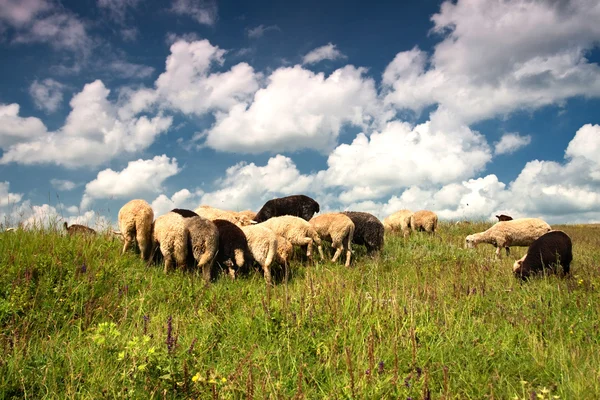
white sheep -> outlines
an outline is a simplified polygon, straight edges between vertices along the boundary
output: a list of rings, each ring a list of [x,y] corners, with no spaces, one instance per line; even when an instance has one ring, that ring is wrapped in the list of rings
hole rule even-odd
[[[398,231],[402,232],[403,236],[408,237],[410,233],[411,225],[411,219],[413,212],[407,209],[402,209],[390,215],[383,220],[384,229],[387,231],[394,232]]]
[[[278,245],[277,235],[270,229],[260,224],[255,225],[245,226],[241,227],[241,228],[245,235],[247,240],[249,251],[254,259],[262,268],[264,273],[264,277],[267,284],[271,284],[271,264],[277,255]]]
[[[145,200],[139,199],[134,199],[125,204],[119,211],[118,218],[119,232],[114,232],[120,234],[124,240],[124,245],[121,254],[124,254],[132,243],[136,242],[141,254],[141,259],[146,260],[149,258],[152,247],[152,226],[154,215],[152,208]]]
[[[320,237],[312,225],[302,218],[285,214],[284,216],[273,217],[257,225],[262,225],[272,230],[278,235],[282,236],[288,240],[294,245],[302,246],[307,244],[307,257],[312,258],[312,249],[313,243],[316,243],[321,259],[324,259]]]
[[[424,231],[433,234],[437,228],[438,220],[438,216],[434,212],[427,210],[421,210],[416,212],[411,216],[410,220],[410,224],[412,231]]]
[[[186,267],[188,251],[192,254],[205,280],[210,282],[212,265],[218,249],[219,232],[214,223],[197,215],[189,210],[174,209],[170,212],[156,219],[154,223],[153,236],[155,247],[159,247],[164,259],[165,265],[164,270],[166,274],[174,266],[181,268]]]
[[[331,242],[336,251],[331,261],[335,263],[345,248],[346,251],[346,259],[345,266],[349,268],[351,257],[351,245],[355,229],[355,225],[349,217],[340,213],[327,213],[312,218],[309,222],[317,232],[321,239]]]
[[[537,218],[521,218],[508,221],[504,221],[498,222],[484,232],[468,235],[465,240],[465,248],[474,248],[480,243],[488,243],[496,246],[496,257],[501,258],[501,248],[506,248],[506,256],[510,255],[510,246],[528,246],[541,236],[551,230],[551,226],[541,219]]]

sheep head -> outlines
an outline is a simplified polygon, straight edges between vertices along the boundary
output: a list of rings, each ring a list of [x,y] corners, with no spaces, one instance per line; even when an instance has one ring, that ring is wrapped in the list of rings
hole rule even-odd
[[[465,248],[474,248],[476,247],[478,243],[476,235],[472,234],[473,235],[468,235],[465,240]]]

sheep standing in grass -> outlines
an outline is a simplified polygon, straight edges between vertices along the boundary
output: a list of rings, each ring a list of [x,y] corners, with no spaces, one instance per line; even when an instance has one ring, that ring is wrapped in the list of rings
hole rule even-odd
[[[347,216],[341,213],[329,213],[314,217],[309,222],[314,228],[319,235],[321,239],[331,242],[336,251],[331,261],[335,263],[345,248],[346,251],[346,259],[345,266],[349,268],[351,257],[351,244],[354,236],[355,226],[351,219]]]
[[[342,213],[350,218],[355,225],[355,229],[353,237],[353,243],[366,246],[367,254],[372,255],[383,249],[384,243],[384,227],[381,221],[373,215],[365,212],[346,211]]]
[[[146,260],[149,258],[152,247],[152,227],[154,216],[151,206],[144,200],[138,199],[134,199],[125,204],[119,211],[118,216],[118,222],[120,234],[124,240],[124,245],[121,253],[124,254],[132,243],[136,242],[141,254],[141,259]]]
[[[63,225],[69,236],[72,236],[77,234],[92,235],[96,234],[95,230],[86,226],[78,224],[73,224],[69,226],[67,222],[63,222],[65,223]]]
[[[402,232],[404,237],[408,237],[410,233],[411,225],[411,217],[414,213],[412,211],[405,209],[396,212],[390,215],[383,220],[383,224],[386,231],[394,232],[398,231]]]
[[[256,225],[245,226],[241,228],[246,237],[249,250],[252,257],[262,268],[264,273],[264,277],[267,284],[272,284],[271,273],[271,265],[273,261],[277,256],[278,244],[277,235],[270,229],[260,224]]]
[[[564,274],[569,274],[570,270],[570,265],[573,259],[571,238],[563,231],[554,230],[544,234],[534,241],[530,246],[525,256],[515,262],[513,268],[513,273],[522,279],[526,279],[532,274],[538,273],[547,269],[553,272],[558,272],[556,267],[561,266]]]
[[[544,221],[538,218],[521,218],[508,221],[498,222],[486,231],[469,235],[465,238],[465,247],[470,248],[474,248],[480,243],[488,243],[496,246],[496,256],[501,258],[501,249],[505,247],[507,256],[510,255],[510,246],[529,246],[537,239],[544,234],[550,231],[551,227]]]
[[[219,232],[214,223],[201,217],[189,210],[174,209],[170,212],[156,219],[154,223],[153,236],[155,246],[159,247],[164,259],[165,265],[164,269],[166,273],[174,267],[186,267],[189,253],[193,258],[198,268],[202,270],[203,279],[210,282],[213,261],[218,249]]]
[[[434,212],[427,210],[421,210],[414,213],[411,217],[410,221],[411,229],[414,231],[424,231],[431,234],[435,233],[437,227],[438,221],[438,216]]]
[[[294,245],[302,246],[307,245],[307,257],[312,259],[312,249],[313,243],[316,243],[321,259],[324,259],[320,238],[316,231],[311,224],[302,218],[288,215],[271,218],[259,224],[264,226],[270,229],[278,235],[282,236]]]
[[[255,216],[254,221],[259,222],[263,222],[273,217],[288,215],[299,217],[307,221],[311,219],[315,213],[318,213],[320,209],[319,204],[313,199],[304,195],[294,195],[286,197],[278,198],[267,201]]]
[[[285,268],[287,268],[289,264],[291,257],[293,253],[293,245],[290,241],[283,237],[278,235],[277,238],[277,247],[276,262]]]
[[[218,219],[212,222],[217,226],[219,234],[219,247],[216,260],[219,264],[226,266],[231,279],[235,279],[236,270],[244,267],[245,263],[248,258],[249,252],[247,240],[245,234],[238,226],[231,222],[226,220]]]

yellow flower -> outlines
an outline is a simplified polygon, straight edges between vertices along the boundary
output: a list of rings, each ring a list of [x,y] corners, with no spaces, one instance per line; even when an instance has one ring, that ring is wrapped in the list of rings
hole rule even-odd
[[[192,381],[194,382],[198,382],[196,381],[200,380],[201,376],[200,378],[200,374],[199,372],[197,373],[192,377]]]
[[[227,381],[227,380],[224,376],[221,380],[222,383],[226,383]]]

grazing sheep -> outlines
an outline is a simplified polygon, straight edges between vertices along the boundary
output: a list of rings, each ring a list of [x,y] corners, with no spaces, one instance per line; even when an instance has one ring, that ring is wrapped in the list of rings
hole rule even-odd
[[[69,236],[72,236],[77,234],[92,235],[96,234],[95,230],[86,226],[78,224],[73,224],[69,226],[67,222],[63,222],[65,223],[63,225]]]
[[[318,213],[320,209],[319,204],[313,199],[304,195],[294,195],[285,197],[278,198],[267,201],[255,216],[254,221],[259,222],[263,222],[273,217],[288,215],[299,217],[307,221],[311,219],[315,213]]]
[[[499,215],[496,215],[499,221],[509,221],[514,219],[510,216],[503,214]]]
[[[294,245],[302,246],[307,245],[307,257],[312,259],[312,249],[313,243],[316,243],[321,259],[324,259],[320,238],[316,231],[310,223],[299,217],[288,215],[273,217],[259,224],[264,226],[270,229],[278,235],[282,236]]]
[[[557,272],[557,266],[561,264],[564,275],[569,274],[570,270],[570,264],[573,258],[572,249],[572,243],[571,239],[564,231],[554,230],[542,235],[531,244],[525,256],[515,262],[513,268],[513,273],[522,279],[528,278],[531,274],[538,273],[548,268],[551,272]]]
[[[174,209],[170,212],[156,219],[154,223],[153,238],[155,245],[159,247],[164,259],[165,265],[164,270],[166,274],[174,266],[182,268],[187,264],[188,254],[192,256],[198,268],[202,270],[203,277],[206,281],[210,281],[212,264],[218,249],[219,232],[214,223],[201,217],[189,210]]]
[[[366,246],[367,254],[371,255],[383,249],[384,243],[384,227],[381,221],[373,215],[365,212],[346,211],[341,213],[349,217],[355,225],[355,229],[353,239],[353,243]]]
[[[202,217],[210,220],[214,222],[215,220],[219,219],[228,221],[238,226],[246,226],[252,223],[251,219],[244,215],[238,215],[236,212],[219,209],[211,206],[206,205],[202,205],[195,210],[194,210],[198,215]]]
[[[264,273],[264,277],[267,284],[271,284],[271,264],[277,255],[278,245],[277,235],[270,229],[260,224],[256,225],[245,226],[241,228],[246,237],[249,250],[252,257],[262,268]]]
[[[402,232],[404,237],[408,237],[410,233],[411,226],[410,221],[413,214],[412,211],[405,209],[396,212],[390,215],[383,220],[383,224],[386,231],[394,232],[398,231]]]
[[[423,231],[434,234],[437,227],[438,221],[438,217],[434,212],[427,210],[421,210],[414,213],[411,217],[410,221],[411,229],[414,231]]]
[[[238,217],[243,219],[244,218],[250,221],[254,220],[256,216],[257,213],[251,210],[245,210],[241,211],[232,211],[232,213],[236,214]]]
[[[550,231],[551,227],[543,220],[536,218],[522,218],[509,221],[498,222],[486,231],[469,235],[465,238],[465,248],[474,248],[480,243],[488,243],[496,246],[496,256],[501,258],[501,249],[505,247],[507,256],[510,254],[509,246],[529,246],[537,239],[544,234]]]
[[[124,245],[121,254],[124,254],[132,243],[136,242],[141,254],[141,259],[146,260],[149,258],[152,247],[152,225],[154,217],[154,213],[150,205],[144,200],[138,199],[134,199],[125,204],[120,210],[118,214],[118,223],[120,234],[124,240]]]
[[[233,267],[243,268],[248,257],[249,252],[247,240],[243,231],[235,224],[226,220],[219,219],[212,221],[218,229],[219,235],[219,247],[216,260],[219,264],[226,266],[231,279],[235,279],[236,270]]]
[[[354,236],[355,226],[351,219],[347,216],[341,213],[329,213],[314,217],[309,222],[314,228],[319,235],[321,239],[331,242],[336,251],[331,261],[335,263],[345,248],[346,250],[346,259],[345,266],[349,268],[351,257],[351,244]]]
[[[278,235],[277,238],[277,245],[276,262],[285,268],[287,268],[289,264],[291,257],[293,253],[293,245],[290,241],[283,237]]]

